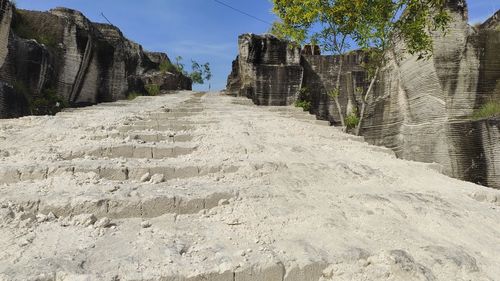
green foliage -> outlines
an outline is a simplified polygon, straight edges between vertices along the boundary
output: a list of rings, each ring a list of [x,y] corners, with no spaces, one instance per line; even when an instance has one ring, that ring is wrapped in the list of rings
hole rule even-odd
[[[179,69],[177,67],[167,60],[165,60],[160,63],[159,68],[160,71],[165,74],[167,72],[174,73],[179,71]]]
[[[338,88],[334,88],[336,89],[333,89],[327,93],[328,95],[331,99],[335,99],[339,97],[340,93],[340,90]]]
[[[421,58],[428,57],[432,51],[432,43],[431,32],[439,30],[445,31],[450,20],[449,16],[445,8],[446,0],[328,0],[273,0],[274,6],[273,10],[287,27],[280,30],[299,29],[304,30],[308,38],[319,40],[320,44],[325,50],[338,53],[346,48],[349,37],[359,46],[365,49],[376,49],[382,53],[396,40],[401,39],[406,45],[406,50],[411,54],[419,54]],[[371,59],[376,59],[375,63],[379,66],[384,63],[383,56],[377,54]],[[293,37],[291,33],[286,35]]]
[[[142,95],[141,94],[135,91],[134,91],[127,93],[127,100],[133,100],[138,97]]]
[[[53,49],[57,48],[58,41],[56,36],[49,30],[42,27],[44,26],[34,26],[30,23],[24,19],[22,11],[16,11],[15,19],[12,26],[14,33],[18,36],[24,39],[33,39],[49,48]]]
[[[294,42],[299,45],[303,43],[306,39],[307,38],[305,29],[296,27],[289,25],[286,24],[282,21],[275,21],[272,25],[268,32],[273,35],[280,39]]]
[[[353,111],[353,112],[347,115],[345,119],[345,124],[348,129],[352,129],[357,127],[360,121],[360,117],[358,116],[357,111]]]
[[[500,101],[490,101],[485,104],[479,109],[474,112],[473,117],[475,120],[480,119],[496,117],[500,117]]]
[[[47,88],[42,90],[41,94],[38,96],[30,97],[29,101],[31,114],[36,115],[54,115],[59,112],[63,109],[69,107],[69,103],[64,99],[58,95],[56,89],[52,88]]]
[[[310,111],[312,106],[311,102],[309,101],[301,100],[297,100],[295,103],[295,107],[298,107],[303,108],[304,111]]]
[[[310,100],[310,95],[309,91],[306,87],[302,87],[299,91],[297,101],[296,99],[295,106],[298,107],[303,108],[304,111],[310,111],[311,107],[312,109],[312,104]]]
[[[207,80],[207,82],[211,80],[212,76],[210,65],[209,63],[204,63],[206,64],[201,65],[197,62],[193,60],[192,61],[192,71],[189,75],[193,82],[193,83],[198,84],[204,84]]]
[[[186,76],[190,76],[189,75],[186,70],[185,72],[185,67],[183,63],[182,62],[183,58],[181,56],[177,56],[175,59],[176,61],[174,66],[175,66],[178,71]]]
[[[203,84],[210,81],[212,77],[211,69],[210,67],[210,63],[201,64],[193,60],[191,61],[192,63],[192,69],[191,73],[189,73],[185,70],[185,66],[182,62],[183,58],[181,56],[177,56],[176,58],[176,62],[174,66],[175,67],[176,67],[178,71],[182,73],[186,76],[190,77],[194,84]]]
[[[21,81],[15,81],[13,85],[14,91],[17,95],[22,95],[27,101],[31,101],[32,94],[30,89]]]
[[[159,95],[161,90],[159,85],[155,84],[149,84],[144,86],[149,96],[155,96]]]

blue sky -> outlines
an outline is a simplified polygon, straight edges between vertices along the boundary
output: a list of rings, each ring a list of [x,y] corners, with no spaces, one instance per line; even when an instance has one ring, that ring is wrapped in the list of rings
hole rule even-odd
[[[269,29],[269,25],[234,11],[212,0],[145,0],[139,1],[121,0],[16,0],[18,7],[26,9],[39,10],[46,10],[60,6],[81,10],[91,21],[104,22],[101,12],[115,25],[119,27],[128,38],[141,44],[148,50],[166,52],[172,60],[177,56],[182,56],[186,65],[190,66],[191,59],[201,62],[210,62],[214,76],[212,80],[212,89],[219,90],[225,88],[227,76],[231,70],[231,64],[237,53],[237,38],[239,34],[250,32],[255,33],[264,33]],[[268,22],[272,22],[275,18],[271,11],[272,5],[270,0],[221,0],[230,5]],[[469,15],[471,23],[480,22],[485,20],[500,8],[500,0],[469,0]],[[206,85],[194,87],[199,90],[206,89]]]

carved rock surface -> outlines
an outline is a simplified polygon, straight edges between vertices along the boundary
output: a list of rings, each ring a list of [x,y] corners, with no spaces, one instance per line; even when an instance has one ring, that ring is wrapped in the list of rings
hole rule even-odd
[[[446,35],[434,34],[434,56],[428,60],[417,60],[416,56],[405,55],[392,59],[383,71],[379,80],[368,110],[362,133],[368,142],[392,148],[400,158],[426,162],[434,162],[443,165],[445,173],[454,177],[499,188],[498,179],[500,175],[497,168],[500,164],[500,157],[498,132],[499,128],[498,121],[492,120],[469,121],[474,112],[488,102],[500,100],[500,57],[497,50],[500,46],[500,32],[494,28],[493,18],[478,29],[468,26],[467,8],[464,2],[454,0],[449,4],[453,21]],[[400,56],[402,46],[398,45],[394,53]]]
[[[402,44],[397,44],[394,51],[389,53],[389,63],[382,69],[369,102],[361,132],[369,143],[391,148],[399,158],[441,165],[444,173],[457,178],[498,188],[500,175],[499,124],[498,119],[473,120],[474,113],[488,102],[500,100],[500,12],[477,28],[469,26],[467,6],[464,1],[453,0],[448,3],[452,22],[446,34],[434,34],[434,56],[426,61],[404,53]],[[301,88],[306,88],[312,105],[311,112],[319,118],[339,125],[340,118],[336,105],[327,93],[335,88],[339,66],[342,58],[339,102],[344,115],[360,109],[362,104],[360,88],[365,92],[369,85],[366,72],[360,65],[363,59],[362,53],[354,52],[340,56],[302,55],[300,65],[303,69],[303,79],[289,76],[282,77],[274,76],[270,82],[259,78],[255,69],[262,68],[269,55],[261,50],[253,51],[254,46],[265,46],[264,50],[281,50],[282,54],[272,56],[284,58],[291,48],[282,46],[287,42],[271,40],[262,45],[262,40],[269,36],[242,35],[240,39],[240,55],[233,65],[233,71],[228,80],[228,92],[251,97],[256,104],[264,104],[255,99],[255,89],[274,89],[274,85],[294,85],[295,81],[302,80]],[[273,91],[273,100],[293,100],[288,93]],[[269,66],[276,70],[279,66]]]
[[[17,95],[27,96],[28,100],[37,99],[46,99],[49,94],[55,95],[70,106],[82,106],[125,99],[130,91],[145,93],[144,86],[138,88],[136,84],[128,85],[136,80],[128,78],[135,77],[141,79],[143,75],[158,77],[153,81],[160,83],[161,89],[166,90],[191,89],[191,80],[180,73],[159,72],[159,66],[163,63],[170,63],[168,56],[162,53],[150,53],[143,50],[142,46],[125,38],[119,29],[114,26],[106,24],[92,23],[80,12],[64,8],[58,8],[45,12],[17,10],[7,1],[2,1],[4,6],[0,15],[0,80],[13,86]],[[9,116],[6,112],[0,111],[0,118]],[[29,114],[25,111],[22,115]]]
[[[237,59],[233,64],[233,73],[229,78],[227,90],[230,94],[240,96],[246,96],[250,98],[258,105],[289,105],[293,103],[300,88],[302,83],[303,69],[300,65],[300,48],[289,45],[288,43],[268,34],[262,35],[244,34],[239,37],[239,55]]]

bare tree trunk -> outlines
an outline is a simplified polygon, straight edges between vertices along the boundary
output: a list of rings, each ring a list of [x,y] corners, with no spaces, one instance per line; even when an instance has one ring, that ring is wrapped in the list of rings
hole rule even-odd
[[[345,127],[345,120],[343,115],[341,106],[339,102],[338,97],[340,94],[340,84],[341,76],[343,65],[343,58],[344,57],[340,56],[340,64],[337,76],[336,86],[336,90],[338,94],[338,95],[334,97],[334,101],[336,105],[340,118],[340,120],[342,127]]]
[[[378,66],[377,68],[374,75],[372,79],[369,87],[362,101],[362,106],[360,114],[360,117],[357,129],[356,130],[356,135],[359,137],[362,124],[364,117],[365,112],[367,103],[367,100],[369,96],[372,92],[373,87],[378,76],[379,68]]]

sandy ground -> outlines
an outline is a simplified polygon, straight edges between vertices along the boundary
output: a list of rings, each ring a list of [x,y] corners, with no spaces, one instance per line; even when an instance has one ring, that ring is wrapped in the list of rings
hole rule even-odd
[[[347,135],[294,108],[255,107],[247,100],[212,94],[182,93],[107,104],[61,113],[54,117],[32,117],[0,121],[0,280],[303,280],[500,280],[500,192],[440,175],[438,166],[399,160],[387,149],[370,146],[357,137]]]

